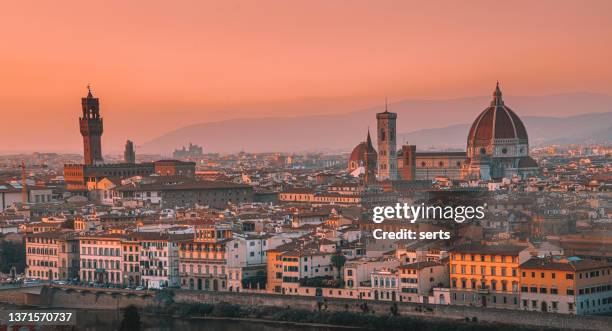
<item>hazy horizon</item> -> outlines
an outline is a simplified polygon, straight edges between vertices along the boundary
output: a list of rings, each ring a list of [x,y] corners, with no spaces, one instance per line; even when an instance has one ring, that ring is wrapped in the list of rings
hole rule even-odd
[[[605,94],[597,94],[590,92],[572,92],[536,96],[520,96],[504,95],[504,99],[509,106],[516,110],[522,118],[557,118],[562,119],[575,116],[608,113],[612,113],[612,96]],[[408,119],[403,115],[406,105],[416,103],[431,104],[434,109],[442,107],[448,104],[452,105],[465,103],[478,105],[469,110],[475,116],[487,106],[490,95],[482,96],[469,96],[446,99],[402,99],[389,102],[389,110],[394,111],[399,111],[398,124],[398,134],[414,133],[422,130],[447,128],[458,125],[471,124],[472,118],[462,116],[458,119],[440,114],[444,118],[427,125],[420,125],[416,128],[406,128],[400,124]],[[375,128],[374,113],[384,109],[384,99],[383,104],[376,102],[353,109],[343,103],[345,110],[332,113],[295,114],[281,113],[265,116],[241,117],[207,121],[199,121],[195,120],[189,124],[176,127],[164,127],[163,131],[157,131],[148,139],[135,142],[137,149],[163,135],[177,130],[199,125],[231,123],[242,120],[252,120],[294,118],[315,118],[341,116],[358,114],[360,118],[366,114],[370,114],[362,123],[363,128]],[[550,115],[546,109],[533,111],[534,106],[543,103],[548,103],[548,98],[563,97],[564,95],[573,98],[580,96],[590,99],[594,97],[605,97],[609,102],[610,108],[604,109],[561,109],[555,108],[560,112]],[[54,152],[66,154],[82,154],[82,140],[78,127],[78,115],[75,115],[70,124],[72,127],[68,133],[72,139],[69,148],[36,148],[16,150],[0,149],[0,154],[14,154],[38,152]],[[102,114],[105,119],[105,132],[102,137],[103,154],[118,156],[122,155],[125,141],[115,135],[117,130],[108,129],[108,121],[102,109]],[[195,140],[190,141],[205,146],[205,152],[220,152],[214,146]],[[172,149],[169,148],[163,152],[155,152],[147,151],[142,154],[152,154],[171,155]],[[531,104],[530,111],[525,112],[523,107],[516,107],[517,103],[521,105],[527,103]],[[272,104],[277,108],[284,109],[289,103]],[[452,106],[444,111],[454,112],[455,108]],[[342,150],[351,147],[347,146],[342,148],[332,148],[332,150]],[[287,152],[278,150],[265,150],[265,152]],[[331,99],[325,99],[330,104],[337,100]],[[265,140],[269,138],[263,133],[261,138]],[[172,148],[180,148],[182,144],[177,144]],[[359,142],[361,138],[355,138],[355,143]],[[103,100],[101,100],[101,108],[104,109]],[[424,111],[431,114],[430,108]],[[418,111],[418,109],[407,109],[411,111]],[[324,151],[324,146],[317,151]],[[462,108],[458,113],[463,114]],[[221,153],[230,153],[225,150]],[[363,133],[359,131],[359,137]],[[304,152],[303,149],[296,152]],[[307,149],[313,151],[318,149]],[[185,141],[184,146],[189,142]],[[329,104],[325,108],[330,108]],[[541,98],[545,100],[536,100]]]

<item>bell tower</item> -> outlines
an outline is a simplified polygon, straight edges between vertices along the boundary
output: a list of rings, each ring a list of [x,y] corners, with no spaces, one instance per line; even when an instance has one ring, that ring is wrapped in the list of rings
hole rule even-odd
[[[396,124],[397,114],[388,111],[387,102],[385,102],[385,111],[376,115],[377,121],[378,153],[378,180],[398,180],[397,171],[396,140]]]
[[[99,109],[99,99],[93,97],[90,86],[88,85],[88,96],[82,99],[82,117],[79,118],[80,130],[82,137],[83,135],[84,155],[84,162],[86,165],[90,165],[103,163],[101,144],[101,138],[103,131],[103,120],[100,116]]]

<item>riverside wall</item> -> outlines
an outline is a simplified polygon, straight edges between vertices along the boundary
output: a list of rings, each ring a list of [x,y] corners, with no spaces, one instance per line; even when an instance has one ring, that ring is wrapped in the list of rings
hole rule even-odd
[[[438,305],[397,302],[398,315],[426,318],[437,318],[463,320],[467,318],[485,322],[583,330],[612,330],[612,316],[582,316],[524,311],[448,305]],[[157,305],[154,292],[135,291],[87,288],[83,289],[42,286],[38,292],[32,290],[25,292],[18,289],[0,291],[0,302],[18,305],[28,305],[42,307],[96,309],[119,309],[129,305],[144,307]],[[178,303],[219,303],[224,302],[243,306],[272,307],[309,310],[313,311],[321,309],[333,312],[345,311],[364,313],[362,304],[366,302],[369,314],[390,314],[394,302],[382,301],[327,298],[265,294],[175,290],[174,301]]]

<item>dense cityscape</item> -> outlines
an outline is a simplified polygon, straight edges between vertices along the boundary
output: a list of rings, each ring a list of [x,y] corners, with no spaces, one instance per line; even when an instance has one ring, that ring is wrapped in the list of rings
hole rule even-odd
[[[164,155],[137,155],[132,141],[126,141],[124,156],[102,154],[103,120],[99,99],[89,90],[81,102],[82,112],[78,120],[83,142],[83,155],[40,153],[0,156],[0,227],[2,235],[2,281],[6,284],[81,289],[120,289],[135,293],[161,291],[225,292],[384,302],[466,306],[576,315],[612,314],[612,148],[610,144],[530,146],[527,131],[517,112],[506,105],[498,82],[489,105],[477,115],[468,133],[466,151],[420,151],[419,146],[397,143],[396,114],[386,105],[376,114],[377,126],[349,153],[258,153],[218,154],[205,152],[208,147],[190,143]],[[372,207],[402,204],[476,204],[486,206],[484,219],[455,225],[441,219],[412,223],[392,218],[380,224],[372,223]],[[450,240],[376,240],[371,233],[378,228],[388,231],[450,231]]]

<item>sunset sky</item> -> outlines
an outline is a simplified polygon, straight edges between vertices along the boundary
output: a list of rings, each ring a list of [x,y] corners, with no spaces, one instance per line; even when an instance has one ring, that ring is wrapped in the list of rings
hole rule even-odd
[[[579,91],[612,94],[612,1],[402,1],[150,1],[5,1],[0,7],[0,111],[2,122],[0,133],[0,152],[42,150],[81,151],[77,117],[80,113],[80,98],[86,94],[86,85],[91,82],[95,96],[101,97],[101,110],[106,126],[103,147],[105,151],[120,150],[127,138],[142,142],[184,125],[242,117],[295,116],[357,110],[375,105],[388,96],[391,101],[407,99],[440,99],[491,94],[496,79],[502,81],[506,93],[513,95],[541,95]]]

